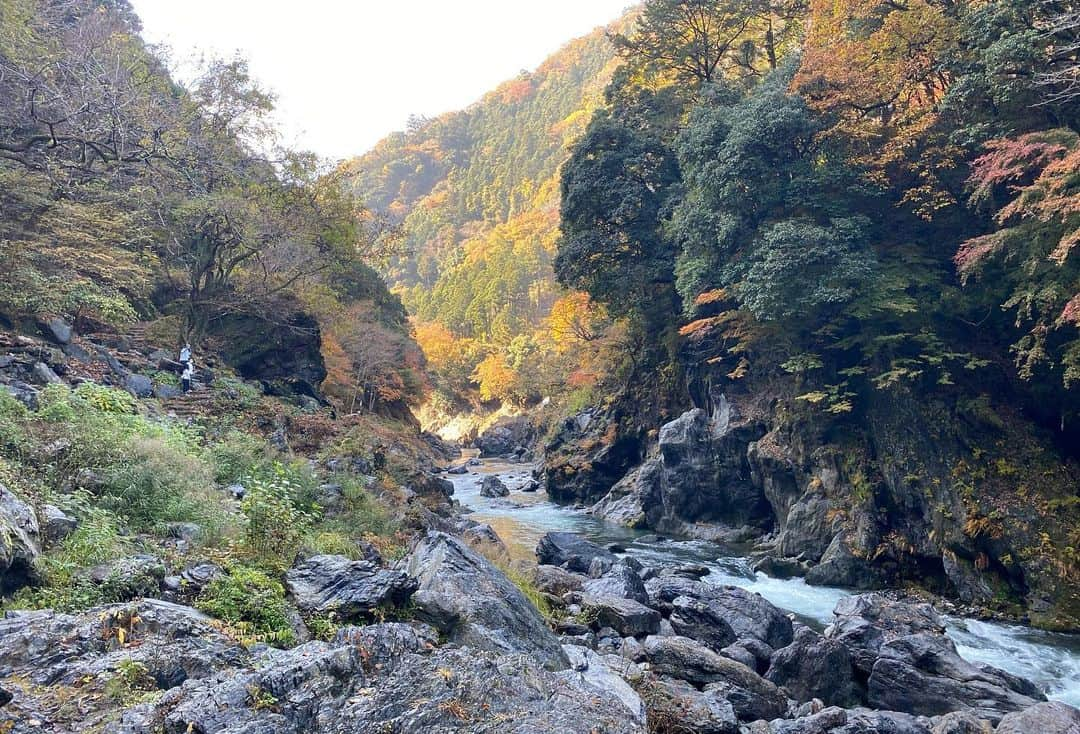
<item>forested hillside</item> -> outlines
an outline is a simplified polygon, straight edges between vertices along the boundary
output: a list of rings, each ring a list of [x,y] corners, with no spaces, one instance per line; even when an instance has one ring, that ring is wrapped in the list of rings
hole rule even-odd
[[[579,501],[603,496],[636,463],[651,456],[613,489],[597,510],[629,523],[691,533],[695,523],[712,523],[716,532],[763,538],[774,562],[821,582],[868,586],[905,580],[939,588],[989,607],[1018,603],[1045,624],[1073,625],[1078,618],[1077,448],[1080,444],[1080,258],[1077,254],[1078,98],[1075,90],[1077,25],[1069,7],[1053,2],[800,2],[744,3],[650,0],[636,29],[615,41],[624,62],[562,173],[562,233],[555,265],[559,281],[599,302],[642,349],[621,359],[633,376],[603,383],[621,398],[584,432],[567,429],[548,446],[550,491]],[[692,412],[660,430],[658,459],[654,429],[691,407],[715,419],[711,437]],[[677,442],[668,455],[665,440],[704,442],[694,450]]]
[[[478,391],[483,400],[523,402],[560,390],[567,369],[561,364],[558,340],[580,305],[576,299],[564,300],[555,311],[564,315],[554,326],[548,317],[564,294],[555,283],[551,266],[558,234],[558,170],[568,154],[569,145],[583,133],[593,110],[598,106],[615,65],[615,52],[602,29],[566,45],[537,69],[510,80],[464,111],[413,121],[408,131],[391,135],[370,152],[346,165],[360,196],[370,208],[400,225],[406,254],[392,260],[386,276],[417,322],[417,334],[445,391],[458,395]],[[607,30],[614,32],[629,27],[624,19]]]

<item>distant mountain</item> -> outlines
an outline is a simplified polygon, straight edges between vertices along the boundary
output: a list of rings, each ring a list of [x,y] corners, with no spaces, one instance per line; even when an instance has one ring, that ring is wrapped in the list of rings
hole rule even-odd
[[[605,32],[624,32],[633,18],[628,16],[567,44],[532,72],[525,72],[499,86],[467,109],[431,119],[414,120],[408,131],[391,135],[366,154],[345,164],[355,178],[356,190],[370,208],[404,225],[409,253],[393,262],[386,274],[412,314],[420,320],[439,322],[456,336],[499,347],[542,323],[557,296],[551,265],[557,238],[559,197],[558,172],[572,142],[583,132],[618,62]]]

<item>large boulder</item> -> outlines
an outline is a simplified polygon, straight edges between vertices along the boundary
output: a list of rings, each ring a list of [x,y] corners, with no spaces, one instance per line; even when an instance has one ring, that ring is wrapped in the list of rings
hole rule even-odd
[[[0,594],[8,594],[23,586],[36,582],[38,578],[37,561],[41,552],[41,535],[36,515],[31,507],[0,483]]]
[[[478,436],[474,443],[479,450],[482,457],[512,456],[523,456],[529,451],[536,438],[536,429],[531,420],[526,416],[511,416],[499,419],[496,423]]]
[[[488,475],[483,478],[480,489],[480,495],[484,497],[493,498],[499,498],[509,496],[509,489],[501,480],[498,476],[492,475]]]
[[[633,600],[646,605],[650,601],[644,584],[637,572],[624,563],[617,563],[600,577],[586,581],[580,588],[585,595],[596,597],[619,597]]]
[[[834,622],[825,630],[825,636],[839,642],[849,649],[856,667],[862,674],[869,676],[882,645],[887,642],[905,636],[924,632],[944,634],[945,626],[943,618],[928,603],[915,604],[895,601],[876,593],[841,598],[834,610]]]
[[[744,665],[725,657],[690,639],[678,636],[666,637],[651,636],[644,641],[644,656],[652,673],[685,681],[720,695],[731,703],[738,717],[744,721],[779,718],[787,711],[787,700],[775,685]]]
[[[740,730],[737,716],[730,702],[715,693],[704,693],[689,683],[661,676],[650,676],[639,684],[649,717],[656,730],[668,732],[693,732],[697,734],[738,734]]]
[[[1061,702],[1054,701],[1038,704],[1022,711],[1007,714],[1001,720],[996,730],[996,734],[1066,734],[1080,734],[1080,710]]]
[[[344,638],[329,643],[311,642],[289,651],[268,651],[256,666],[224,671],[169,692],[157,702],[130,708],[112,730],[120,734],[150,734],[154,732],[213,732],[217,734],[357,734],[361,732],[408,732],[534,734],[556,732],[568,734],[643,734],[645,728],[618,697],[595,686],[575,671],[549,672],[528,656],[499,654],[468,648],[434,648],[432,636],[401,624],[348,630]]]
[[[573,645],[564,645],[563,649],[570,662],[570,671],[578,674],[582,683],[588,684],[602,692],[614,695],[627,709],[636,721],[644,723],[646,719],[645,707],[640,696],[613,667],[604,657],[586,648]],[[626,667],[620,658],[615,658],[619,663],[620,668]]]
[[[564,669],[568,664],[558,639],[550,630],[537,610],[514,584],[490,562],[470,549],[460,540],[441,532],[430,532],[417,543],[405,564],[406,571],[418,581],[418,590],[413,598],[418,617],[432,624],[451,640],[461,644],[502,653],[523,653],[533,656],[543,665],[552,669]]]
[[[417,582],[402,571],[383,569],[368,561],[352,561],[344,556],[323,555],[300,561],[286,573],[285,584],[297,607],[304,612],[324,613],[333,611],[343,620],[354,620],[369,616],[376,612],[405,604],[417,587]]]
[[[775,652],[765,677],[785,690],[792,697],[799,701],[808,701],[817,698],[826,704],[845,707],[856,705],[860,699],[853,676],[851,658],[847,648],[834,640],[827,639],[805,626],[799,630],[791,644]]]
[[[583,614],[598,629],[611,628],[624,637],[642,637],[659,633],[661,617],[659,612],[632,599],[611,596],[603,597],[586,596],[582,603]]]
[[[996,724],[1005,714],[1029,708],[1045,698],[1033,684],[987,666],[977,667],[965,661],[958,655],[952,642],[946,636],[930,633],[921,633],[895,639],[882,645],[867,684],[868,703],[875,708],[900,711],[929,716],[940,715],[953,711],[967,710]]]
[[[760,595],[738,587],[714,585],[672,574],[664,574],[647,580],[646,586],[652,605],[670,613],[673,626],[679,634],[702,639],[718,650],[737,639],[754,638],[775,649],[790,644],[793,638],[793,628],[790,618]]]
[[[571,571],[588,574],[594,560],[599,560],[600,564],[609,568],[619,559],[610,552],[576,534],[567,532],[549,532],[542,537],[537,546],[536,553],[539,564],[563,567]]]

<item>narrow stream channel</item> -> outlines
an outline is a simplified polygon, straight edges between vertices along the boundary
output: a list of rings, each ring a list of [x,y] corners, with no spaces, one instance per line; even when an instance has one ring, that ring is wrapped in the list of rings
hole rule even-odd
[[[840,589],[810,586],[799,579],[780,580],[752,570],[745,558],[736,556],[714,544],[701,541],[656,540],[643,533],[604,522],[584,512],[550,502],[545,492],[525,493],[519,490],[530,477],[528,465],[486,461],[466,475],[448,476],[455,486],[455,499],[473,512],[472,519],[491,524],[515,557],[532,559],[538,540],[549,531],[576,532],[600,544],[619,543],[628,553],[648,565],[695,563],[711,569],[704,581],[724,585],[733,585],[757,592],[779,607],[789,611],[818,630],[831,622],[835,603],[850,592]],[[1050,633],[1019,626],[949,617],[948,632],[962,656],[972,662],[987,663],[1038,682],[1049,697],[1080,707],[1080,636]],[[495,499],[480,496],[480,482],[486,474],[497,474],[512,492],[508,498]]]

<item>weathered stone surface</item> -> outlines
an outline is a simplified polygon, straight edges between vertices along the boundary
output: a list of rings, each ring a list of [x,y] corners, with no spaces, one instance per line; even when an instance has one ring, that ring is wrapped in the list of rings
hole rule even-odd
[[[112,601],[126,601],[144,597],[153,598],[159,594],[161,582],[166,574],[166,568],[159,557],[144,554],[113,560],[93,567],[85,573],[91,582],[104,588],[106,597]]]
[[[36,515],[29,505],[0,483],[0,593],[7,594],[38,579],[37,561],[41,551],[41,535]]]
[[[62,380],[51,367],[43,362],[38,362],[33,365],[31,376],[36,384],[42,385],[59,384]]]
[[[135,396],[141,398],[150,398],[154,393],[152,380],[144,375],[133,373],[129,373],[124,380],[124,388]]]
[[[569,592],[581,590],[587,578],[559,567],[547,565],[538,565],[534,570],[533,575],[536,585],[542,591],[557,596],[561,596]]]
[[[850,653],[841,643],[825,638],[805,626],[799,630],[792,644],[775,652],[765,677],[785,690],[798,701],[807,701],[818,698],[827,705],[852,706],[860,702],[854,679]]]
[[[541,564],[564,567],[571,571],[588,574],[593,561],[597,559],[609,567],[615,564],[617,557],[599,546],[574,533],[562,532],[549,532],[541,538],[536,549],[537,560]]]
[[[623,637],[640,637],[656,634],[659,630],[661,616],[659,612],[631,599],[619,597],[602,597],[586,596],[582,603],[585,616],[591,620],[595,629],[610,627]]]
[[[514,584],[488,561],[451,536],[440,532],[429,532],[416,546],[406,562],[406,571],[419,581],[419,589],[413,599],[420,618],[434,625],[452,641],[482,649],[531,655],[551,669],[564,669],[568,664],[558,639],[549,629],[535,608]]]
[[[58,543],[72,533],[78,526],[78,520],[64,512],[59,508],[53,505],[44,505],[43,512],[42,534],[45,540],[51,543]]]
[[[1031,684],[986,666],[978,668],[960,658],[950,640],[942,635],[930,633],[921,633],[898,638],[883,644],[867,685],[868,702],[875,708],[908,712],[929,716],[940,715],[957,710],[968,710],[996,724],[1007,713],[1025,709],[1045,699]]]
[[[792,720],[773,720],[767,729],[770,734],[830,734],[838,728],[846,725],[848,721],[848,711],[837,707],[831,707],[809,715]]]
[[[637,572],[623,563],[616,563],[605,573],[601,577],[590,579],[583,584],[581,589],[584,594],[597,597],[620,597],[634,600],[643,604],[648,604],[649,598],[643,582]]]
[[[509,495],[509,489],[501,480],[497,475],[486,475],[481,482],[480,496],[491,498],[505,497]]]
[[[714,585],[676,575],[663,574],[645,582],[652,606],[664,609],[672,614],[672,624],[678,633],[690,636],[694,633],[710,638],[717,651],[737,639],[755,638],[774,648],[786,646],[793,639],[793,628],[788,616],[761,596],[737,587]],[[680,609],[676,610],[675,599],[680,599]],[[676,623],[677,610],[680,622]],[[679,632],[680,624],[684,631]]]
[[[637,692],[606,662],[604,657],[584,647],[568,645],[564,645],[563,649],[570,663],[570,670],[565,674],[569,679],[571,672],[579,674],[581,682],[605,693],[611,694],[623,704],[636,722],[644,724],[646,717],[645,706]]]
[[[509,456],[523,456],[529,451],[536,437],[536,428],[527,416],[513,416],[502,418],[480,435],[475,441],[475,446],[479,449],[482,457]]]
[[[915,604],[896,602],[876,593],[841,598],[834,610],[834,622],[826,629],[825,636],[838,641],[850,650],[856,669],[868,676],[878,656],[878,652],[882,644],[906,635],[924,632],[943,634],[945,630],[944,619],[928,604]]]
[[[996,730],[996,734],[1080,734],[1080,710],[1061,702],[1054,701],[1038,704],[1022,711],[1008,714],[1002,718]]]
[[[652,672],[691,683],[721,695],[730,702],[741,720],[772,719],[782,716],[787,708],[787,701],[774,684],[764,679],[748,667],[722,656],[689,638],[652,636],[644,641],[644,654]]]
[[[300,611],[323,613],[333,611],[342,619],[351,620],[362,618],[379,609],[404,604],[417,588],[417,582],[401,571],[383,569],[367,561],[354,561],[342,556],[322,555],[301,561],[286,573],[285,585]]]
[[[74,333],[72,326],[60,317],[52,317],[46,324],[46,328],[53,339],[58,343],[62,345],[66,345],[70,343],[73,337]]]
[[[931,722],[931,734],[993,734],[994,726],[989,722],[968,711],[958,711],[949,713],[939,717],[934,717]]]
[[[662,676],[649,676],[639,687],[642,691],[650,720],[659,731],[690,732],[697,734],[739,734],[738,719],[730,702],[718,695],[705,693],[686,682]]]

